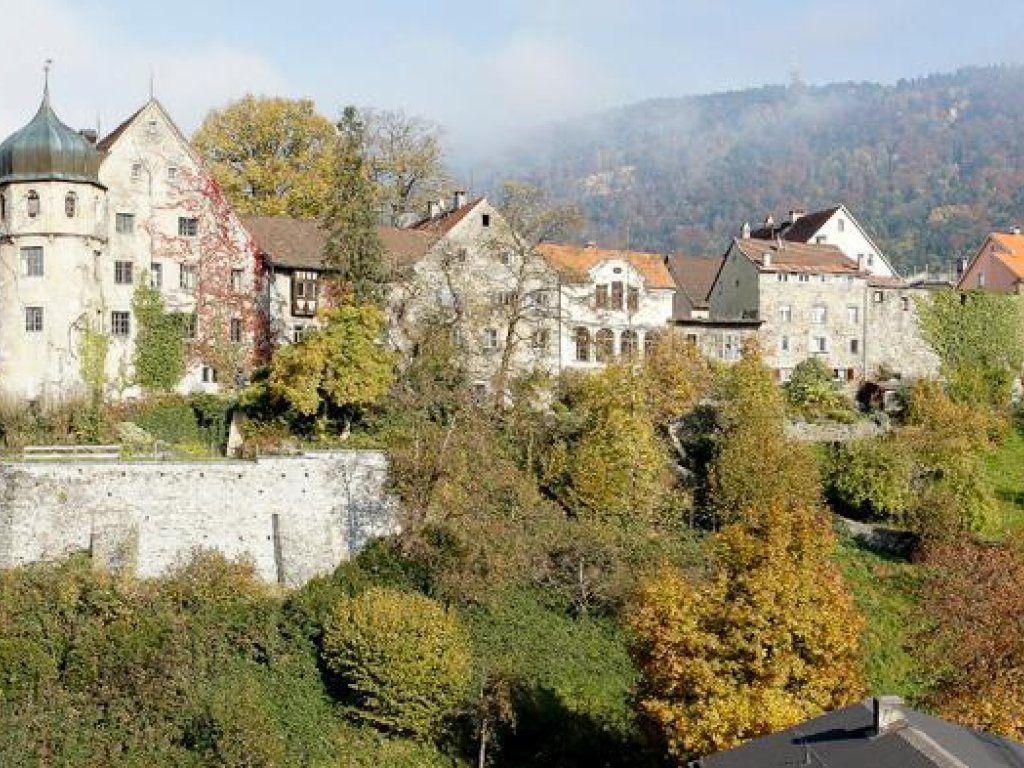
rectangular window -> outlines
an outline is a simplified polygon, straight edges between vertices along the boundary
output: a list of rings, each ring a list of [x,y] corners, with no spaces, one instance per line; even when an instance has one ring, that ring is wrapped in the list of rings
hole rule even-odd
[[[43,331],[44,323],[43,307],[25,307],[25,330],[28,332],[39,332]]]
[[[635,287],[629,287],[627,293],[627,310],[632,313],[638,312],[639,307],[639,289]]]
[[[130,313],[126,311],[111,311],[111,334],[115,336],[128,336],[130,332]]]
[[[174,166],[168,166],[167,171],[167,175],[168,181],[172,182],[177,179],[178,172],[178,168]]]
[[[827,338],[823,336],[814,336],[812,339],[812,352],[817,353],[827,353]]]
[[[183,290],[192,291],[196,288],[198,276],[198,267],[194,265],[181,264],[179,275],[179,287]]]
[[[780,351],[787,352],[790,350],[790,341],[789,336],[784,335],[780,337],[779,345]]]
[[[193,313],[182,315],[182,327],[183,337],[187,340],[195,340],[197,336],[197,315]]]
[[[133,262],[117,260],[114,265],[114,280],[116,284],[123,285],[130,285],[133,281]]]
[[[853,325],[857,325],[859,322],[859,306],[848,306],[847,309],[848,318],[848,322]]]
[[[216,369],[212,367],[204,365],[201,371],[201,378],[203,383],[217,383],[218,377]]]
[[[910,301],[909,297],[903,296],[901,298],[900,296],[901,308],[902,311],[909,311],[910,307]]]
[[[799,282],[809,282],[810,280],[810,276],[806,274],[800,274],[798,277]]]
[[[533,302],[537,308],[547,308],[551,306],[551,295],[548,291],[538,290],[533,294]]]
[[[496,329],[492,328],[486,328],[483,333],[482,346],[485,351],[492,351],[497,349],[498,345],[498,333]]]
[[[244,271],[241,269],[231,269],[231,285],[234,292],[239,293],[243,291],[244,287]]]
[[[531,346],[533,349],[542,350],[547,349],[549,343],[550,333],[548,329],[541,329],[534,331],[531,337]]]
[[[44,274],[44,258],[43,249],[41,246],[21,247],[22,274],[26,277],[42,277]]]
[[[810,321],[814,324],[825,324],[827,317],[827,310],[825,306],[817,305],[811,308],[810,317]]]
[[[598,309],[604,309],[608,308],[608,284],[600,284],[596,286],[595,299],[595,307]]]
[[[502,291],[494,294],[494,303],[499,306],[506,307],[514,306],[516,302],[516,293],[513,291]]]
[[[131,179],[134,181],[140,180],[142,176],[142,163],[133,163],[131,166]]]
[[[779,315],[779,321],[782,323],[788,323],[792,322],[792,308],[789,304],[780,306],[778,311]]]
[[[185,237],[194,237],[198,235],[198,219],[195,217],[178,217],[178,235]]]
[[[132,234],[135,230],[135,215],[131,213],[116,213],[115,218],[115,229],[118,234]]]
[[[884,294],[882,290],[877,290],[873,292],[873,303],[882,303],[884,299]]]
[[[624,297],[623,291],[624,287],[622,281],[616,281],[611,283],[611,290],[610,303],[611,309],[618,310],[622,310]]]
[[[230,340],[234,343],[240,343],[242,340],[242,321],[238,318],[232,318],[230,321]]]
[[[849,345],[851,355],[852,354],[859,354],[859,339],[851,339]]]
[[[486,228],[490,226],[490,215],[484,212],[481,219],[482,226]]]
[[[163,272],[161,263],[152,263],[150,271],[150,284],[152,288],[161,288],[163,284]]]
[[[292,339],[293,343],[299,343],[303,339],[306,334],[306,327],[302,325],[295,325],[292,329]]]

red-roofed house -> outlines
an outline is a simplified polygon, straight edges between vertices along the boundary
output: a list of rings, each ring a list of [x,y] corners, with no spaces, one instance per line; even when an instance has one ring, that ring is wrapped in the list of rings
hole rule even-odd
[[[958,289],[965,290],[981,288],[1004,293],[1020,293],[1024,277],[1024,236],[1016,229],[1008,233],[991,233],[968,265],[958,284]]]
[[[676,285],[662,255],[656,254],[604,249],[593,246],[542,244],[538,249],[558,275],[559,289],[559,336],[557,368],[596,368],[616,358],[645,354],[656,337],[671,321]]]

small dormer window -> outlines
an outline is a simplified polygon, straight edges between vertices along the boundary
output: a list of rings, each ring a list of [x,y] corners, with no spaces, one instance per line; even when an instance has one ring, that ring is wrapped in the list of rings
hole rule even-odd
[[[27,195],[27,214],[30,218],[34,218],[38,216],[40,212],[40,199],[38,194],[35,190],[30,190]]]
[[[73,218],[76,216],[77,202],[77,195],[73,192],[68,192],[65,198],[65,213],[68,218]]]
[[[147,132],[151,135],[156,135],[158,128],[158,121],[155,119],[149,119],[146,124]]]

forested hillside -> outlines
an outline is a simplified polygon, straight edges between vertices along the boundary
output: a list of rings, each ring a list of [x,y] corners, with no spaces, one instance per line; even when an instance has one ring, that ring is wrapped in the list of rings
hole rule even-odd
[[[502,175],[527,178],[559,196],[581,202],[590,220],[588,236],[608,245],[621,244],[628,238],[631,247],[698,253],[720,253],[745,220],[759,221],[770,211],[777,216],[793,208],[813,209],[844,201],[900,267],[947,264],[975,248],[987,231],[1024,221],[1024,67],[991,67],[902,81],[892,86],[847,83],[816,87],[797,84],[686,98],[653,100],[543,130],[499,161]]]

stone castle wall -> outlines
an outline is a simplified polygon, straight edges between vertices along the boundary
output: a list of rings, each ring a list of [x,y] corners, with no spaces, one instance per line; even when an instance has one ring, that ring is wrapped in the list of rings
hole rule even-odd
[[[375,451],[311,453],[300,457],[263,458],[254,462],[133,463],[84,461],[0,463],[0,567],[14,567],[32,562],[59,558],[75,551],[90,551],[98,562],[113,569],[129,569],[141,577],[157,577],[201,549],[217,549],[229,558],[250,560],[264,581],[297,587],[315,576],[328,573],[363,546],[370,537],[393,533],[397,527],[397,506],[384,490],[387,466],[385,454]]]

